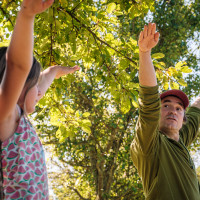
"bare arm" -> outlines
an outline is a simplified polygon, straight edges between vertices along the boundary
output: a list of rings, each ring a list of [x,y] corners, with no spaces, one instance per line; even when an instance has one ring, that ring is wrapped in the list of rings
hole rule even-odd
[[[35,15],[47,9],[53,2],[53,0],[49,0],[45,1],[41,0],[24,0],[22,4],[21,8],[18,14],[15,27],[12,36],[10,44],[7,51],[6,60],[6,67],[3,79],[0,86],[0,121],[2,121],[9,117],[14,111],[17,102],[25,83],[27,77],[32,65],[33,57],[33,28]]]
[[[141,85],[146,86],[155,86],[157,85],[157,81],[155,71],[151,58],[151,49],[157,45],[159,38],[159,34],[160,33],[156,32],[156,25],[154,24],[149,23],[148,26],[144,26],[144,30],[140,33],[139,40],[139,81]]]
[[[42,97],[50,86],[55,78],[60,78],[60,77],[68,74],[73,73],[81,68],[79,66],[75,66],[70,68],[71,67],[57,66],[52,66],[41,72],[40,79],[38,86],[39,92],[40,90],[39,99],[42,98]]]

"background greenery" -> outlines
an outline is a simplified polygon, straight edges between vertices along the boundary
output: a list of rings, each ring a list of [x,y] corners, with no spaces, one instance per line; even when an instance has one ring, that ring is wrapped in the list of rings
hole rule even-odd
[[[35,40],[34,53],[44,68],[54,65],[72,66],[76,64],[80,65],[81,70],[72,75],[55,80],[43,99],[39,103],[33,116],[39,134],[46,148],[50,152],[49,156],[56,167],[49,175],[53,191],[57,199],[64,199],[73,200],[77,199],[90,200],[100,200],[104,199],[117,200],[127,200],[144,199],[141,182],[130,158],[129,147],[134,136],[135,125],[138,117],[138,50],[137,41],[139,33],[147,22],[152,21],[157,24],[157,29],[160,33],[160,40],[158,46],[153,50],[152,55],[160,88],[160,91],[175,88],[181,88],[187,93],[191,100],[200,93],[199,81],[200,37],[200,0],[187,1],[181,0],[95,0],[55,0],[53,6],[44,13],[37,16],[35,22]],[[2,0],[0,4],[0,46],[9,45],[10,33],[14,27],[17,12],[21,1],[17,0]],[[199,137],[191,149],[196,152],[199,147]]]

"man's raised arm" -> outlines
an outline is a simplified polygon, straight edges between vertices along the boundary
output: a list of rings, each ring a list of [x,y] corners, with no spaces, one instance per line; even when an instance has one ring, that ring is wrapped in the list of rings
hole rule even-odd
[[[153,64],[151,58],[151,49],[157,45],[159,38],[159,34],[160,33],[156,32],[156,24],[152,23],[149,23],[147,27],[145,24],[143,32],[142,30],[139,37],[139,81],[140,85],[145,86],[155,86],[157,85],[157,81],[155,72]]]

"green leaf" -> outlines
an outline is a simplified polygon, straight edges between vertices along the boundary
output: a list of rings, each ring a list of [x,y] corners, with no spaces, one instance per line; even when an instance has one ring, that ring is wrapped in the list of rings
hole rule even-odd
[[[175,82],[173,82],[170,84],[171,88],[172,89],[179,89],[179,84]]]
[[[90,120],[86,119],[84,119],[83,121],[82,119],[82,123],[85,127],[86,126],[90,127],[92,125]]]
[[[169,86],[169,83],[167,82],[165,82],[163,88],[165,89],[163,90],[168,90]]]
[[[126,114],[128,111],[129,113],[129,111],[131,107],[131,103],[129,98],[128,95],[124,95],[123,97],[122,95],[121,102],[121,109],[122,113]]]
[[[138,83],[128,82],[127,86],[132,90],[133,89],[139,88],[139,84]],[[133,92],[134,92],[134,91],[133,90]]]
[[[186,62],[181,61],[179,62],[175,65],[175,69],[177,70],[181,70],[182,66],[187,64],[186,63]]]
[[[107,6],[107,10],[106,10],[108,13],[112,13],[116,8],[116,4],[114,3],[109,3]]]
[[[189,66],[184,66],[183,68],[182,66],[181,72],[186,73],[191,73],[193,71],[187,67]]]
[[[80,60],[82,57],[82,55],[74,54],[76,55],[71,56],[70,60],[71,59],[73,61]]]
[[[64,7],[68,6],[68,1],[66,0],[59,0],[62,6],[66,6]]]
[[[60,126],[58,130],[56,132],[56,136],[59,140],[60,142],[64,142],[67,136],[66,128],[64,126]]]
[[[164,70],[163,69],[165,68],[158,62],[153,62],[153,64],[156,68]]]
[[[128,67],[129,61],[128,63],[127,59],[121,59],[120,62],[119,66],[118,64],[119,68],[120,69],[126,69]]]
[[[42,107],[46,105],[48,103],[46,98],[44,97],[40,99],[39,102],[39,106],[43,106]]]
[[[114,36],[110,33],[106,34],[105,38],[107,41],[111,41],[114,40]]]
[[[132,100],[132,103],[135,108],[138,108],[139,107],[138,102],[137,102],[134,100]]]
[[[137,45],[137,41],[132,38],[130,38],[131,45],[132,44],[135,48]]]
[[[183,78],[179,79],[178,78],[178,83],[183,86],[187,86],[187,84],[184,80]]]
[[[123,15],[123,12],[119,11],[115,11],[114,14],[117,16]]]
[[[78,110],[75,112],[75,116],[78,118],[79,118],[81,114]]]
[[[74,42],[72,44],[72,49],[74,55],[76,52],[77,46],[76,45],[76,41],[74,39]]]
[[[84,131],[89,134],[91,133],[91,130],[89,126],[83,125],[81,126],[83,127],[81,127],[83,131]]]
[[[87,118],[88,116],[89,118],[90,114],[89,112],[85,112],[84,114],[83,112],[83,117]]]
[[[155,59],[160,59],[165,57],[166,56],[162,53],[154,53],[156,54],[152,54],[152,58]]]
[[[158,63],[164,67],[166,67],[166,64],[164,62],[160,62]]]
[[[131,7],[131,9],[130,7],[128,11],[130,15],[130,18],[132,19],[141,15],[143,13],[139,11],[136,5],[137,4],[133,4]]]

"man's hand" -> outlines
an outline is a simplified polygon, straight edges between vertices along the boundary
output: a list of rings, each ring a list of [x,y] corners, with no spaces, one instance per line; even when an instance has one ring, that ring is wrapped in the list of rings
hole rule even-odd
[[[62,76],[72,73],[73,73],[78,70],[80,70],[80,67],[76,65],[73,67],[69,67],[57,66],[57,72],[55,78],[57,78],[57,79],[61,77]]]
[[[53,4],[54,0],[23,0],[21,8],[21,12],[22,12],[28,17],[33,17],[37,14],[41,13],[51,6]]]
[[[139,50],[142,52],[147,52],[151,50],[152,48],[156,46],[159,40],[159,32],[156,32],[156,24],[154,23],[149,23],[147,27],[145,24],[143,32],[142,30],[139,37],[138,45],[139,43]]]

